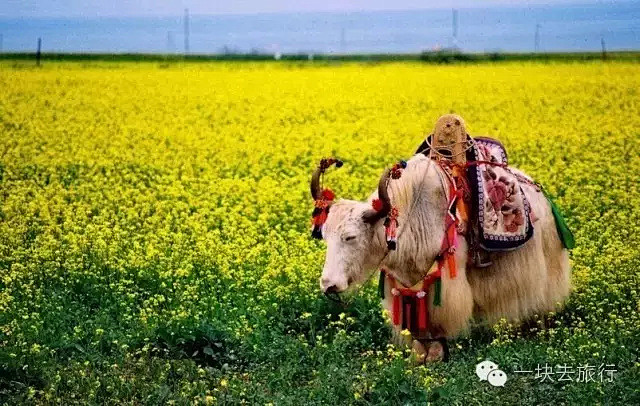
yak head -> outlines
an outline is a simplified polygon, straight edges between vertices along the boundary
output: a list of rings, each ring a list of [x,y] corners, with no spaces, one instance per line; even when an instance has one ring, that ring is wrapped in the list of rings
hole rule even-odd
[[[326,294],[332,294],[344,292],[351,286],[363,282],[381,261],[384,254],[383,250],[378,249],[378,239],[385,240],[382,236],[376,234],[376,224],[387,216],[391,208],[391,204],[387,190],[387,185],[389,178],[388,169],[379,180],[378,195],[379,204],[375,211],[370,203],[348,200],[340,200],[328,206],[326,219],[321,228],[321,237],[326,242],[327,248],[326,258],[320,282],[320,288]],[[313,174],[311,182],[311,194],[314,199],[319,199],[322,195],[319,185],[319,178],[323,170],[321,165]]]

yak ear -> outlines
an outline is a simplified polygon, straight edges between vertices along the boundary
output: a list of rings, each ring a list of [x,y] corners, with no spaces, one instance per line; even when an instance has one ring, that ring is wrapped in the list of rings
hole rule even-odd
[[[362,214],[362,220],[367,224],[371,225],[375,225],[378,221],[382,219],[384,217],[381,217],[379,212],[373,209],[369,209]]]

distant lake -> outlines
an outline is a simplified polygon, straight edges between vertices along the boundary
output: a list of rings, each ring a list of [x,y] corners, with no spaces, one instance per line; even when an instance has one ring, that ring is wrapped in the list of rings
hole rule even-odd
[[[322,53],[417,52],[456,45],[465,51],[477,52],[490,51],[534,51],[536,27],[539,23],[539,50],[544,51],[600,51],[602,38],[608,50],[640,49],[640,1],[623,1],[615,3],[580,5],[542,6],[509,6],[485,8],[462,9],[458,10],[458,29],[457,40],[453,39],[452,10],[387,11],[336,13],[310,13],[190,16],[190,49],[192,53],[248,52],[291,53],[295,52]],[[184,48],[183,16],[170,17],[74,18],[0,18],[0,32],[3,51],[34,51],[38,37],[42,37],[44,51],[84,52],[121,52],[182,53]]]

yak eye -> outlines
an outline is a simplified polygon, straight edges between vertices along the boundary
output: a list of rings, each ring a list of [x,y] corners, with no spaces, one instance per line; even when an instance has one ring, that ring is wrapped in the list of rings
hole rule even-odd
[[[353,240],[357,237],[355,236],[348,236],[344,238],[345,242],[348,242]]]

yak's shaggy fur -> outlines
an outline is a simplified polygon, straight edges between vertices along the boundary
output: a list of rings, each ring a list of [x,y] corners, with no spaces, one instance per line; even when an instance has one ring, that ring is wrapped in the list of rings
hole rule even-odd
[[[525,318],[535,313],[554,310],[567,296],[570,290],[570,267],[568,255],[559,238],[550,206],[544,195],[528,185],[522,185],[536,218],[534,236],[522,247],[514,251],[492,254],[493,264],[487,268],[467,268],[468,247],[464,238],[459,238],[459,246],[456,252],[457,277],[450,280],[448,270],[443,271],[442,294],[442,306],[429,306],[430,323],[440,332],[438,336],[453,337],[465,330],[472,318],[491,322],[503,317],[511,320]],[[377,193],[371,196],[368,204],[345,200],[336,202],[332,208],[325,227],[329,247],[321,286],[330,285],[337,275],[342,275],[349,286],[367,278],[375,268],[383,267],[389,270],[399,282],[406,286],[412,286],[420,282],[435,261],[444,235],[447,200],[444,175],[441,168],[430,159],[422,155],[416,155],[410,161],[401,178],[389,181],[389,192],[392,202],[399,210],[398,250],[387,252],[382,221],[372,227],[359,221],[360,212],[366,209]],[[330,242],[331,236],[344,235],[344,229],[365,234],[361,241],[349,248],[339,237]],[[350,261],[346,268],[330,258],[331,254],[345,255],[354,254],[352,250],[364,251],[360,261]],[[391,296],[388,285],[383,306],[390,311]]]

